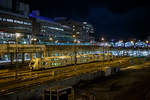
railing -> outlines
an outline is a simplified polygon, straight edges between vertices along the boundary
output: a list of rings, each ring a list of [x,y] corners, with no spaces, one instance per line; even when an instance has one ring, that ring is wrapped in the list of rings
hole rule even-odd
[[[45,45],[21,45],[19,44],[17,45],[18,53],[34,52],[42,52],[46,49]],[[16,44],[1,44],[0,47],[0,53],[9,53],[7,52],[12,53],[16,52]]]

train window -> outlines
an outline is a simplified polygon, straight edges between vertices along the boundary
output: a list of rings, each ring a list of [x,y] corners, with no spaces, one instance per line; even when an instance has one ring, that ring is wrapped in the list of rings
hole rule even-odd
[[[42,62],[42,65],[47,65],[49,63],[46,62]]]
[[[58,64],[56,63],[51,63],[52,66],[56,66]]]
[[[60,60],[57,58],[55,58],[55,60]]]
[[[51,63],[52,66],[56,66],[61,65],[61,63]]]
[[[52,61],[54,61],[53,57],[51,60]]]
[[[57,58],[52,58],[51,61],[56,61],[60,59]]]
[[[54,64],[55,63],[51,63],[52,67]]]
[[[88,57],[84,55],[83,58],[84,58]]]

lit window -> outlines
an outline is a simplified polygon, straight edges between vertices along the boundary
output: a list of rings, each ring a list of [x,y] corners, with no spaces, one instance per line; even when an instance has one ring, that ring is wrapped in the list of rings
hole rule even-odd
[[[83,22],[83,24],[87,24],[87,22]]]
[[[3,21],[6,21],[6,18],[3,18]]]
[[[51,63],[52,66],[56,66],[61,65],[61,63]]]
[[[28,25],[33,25],[30,23],[28,23]]]
[[[18,25],[19,24],[23,24],[23,21],[21,21],[17,20]]]
[[[42,28],[46,28],[56,30],[64,31],[65,30],[60,28],[47,26],[42,26]]]
[[[64,29],[59,28],[55,27],[51,27],[47,26],[47,28],[57,30],[64,31]]]
[[[47,26],[42,26],[42,28],[47,28]]]
[[[81,32],[76,32],[78,34]]]
[[[26,25],[28,25],[28,23],[26,22],[23,23]]]
[[[23,22],[23,24],[28,25],[33,25],[31,23],[27,22]]]
[[[7,22],[13,22],[13,19],[7,19]]]
[[[0,18],[0,22],[2,20],[1,16]]]
[[[14,23],[17,23],[17,20],[14,20]]]
[[[14,23],[23,24],[23,21],[15,20],[14,19]]]
[[[41,30],[41,32],[46,32],[46,30]]]

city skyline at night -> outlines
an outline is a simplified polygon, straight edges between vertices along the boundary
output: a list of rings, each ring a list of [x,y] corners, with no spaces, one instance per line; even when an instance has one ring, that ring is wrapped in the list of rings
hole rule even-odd
[[[66,0],[58,1],[60,0],[50,1],[46,1],[46,0],[43,2],[37,1],[36,4],[34,0],[32,2],[30,1],[25,1],[25,2],[30,4],[32,10],[40,10],[42,16],[46,16],[51,18],[60,17],[65,17],[79,21],[86,21],[90,23],[94,26],[95,30],[95,37],[100,37],[104,36],[110,38],[121,38],[128,39],[129,37],[141,39],[146,39],[149,34],[149,27],[148,27],[150,20],[148,16],[150,16],[149,12],[150,10],[149,5],[148,7],[149,2],[144,0],[131,0],[133,1],[127,0],[122,0],[124,1],[116,0],[117,1],[108,0],[102,1],[104,0],[98,1],[87,1],[83,0],[83,1],[76,0],[72,1]]]
[[[0,0],[0,100],[150,100],[150,79],[149,81],[150,73],[150,30],[149,26],[150,22],[150,9],[149,2],[145,0],[98,0],[100,1],[92,0]]]

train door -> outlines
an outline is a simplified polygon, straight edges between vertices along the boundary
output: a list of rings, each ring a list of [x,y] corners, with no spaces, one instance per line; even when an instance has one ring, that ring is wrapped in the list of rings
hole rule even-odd
[[[59,59],[61,60],[61,66],[63,66],[67,65],[67,57]]]
[[[82,56],[80,55],[78,55],[77,58],[77,64],[80,64],[82,60]],[[74,60],[74,62],[75,62],[75,61]]]
[[[67,62],[65,62],[69,65],[73,64],[72,63],[72,60],[70,56],[67,57]]]
[[[71,56],[71,64],[74,64],[75,63],[74,59],[75,61],[75,57],[71,55],[70,58]]]

